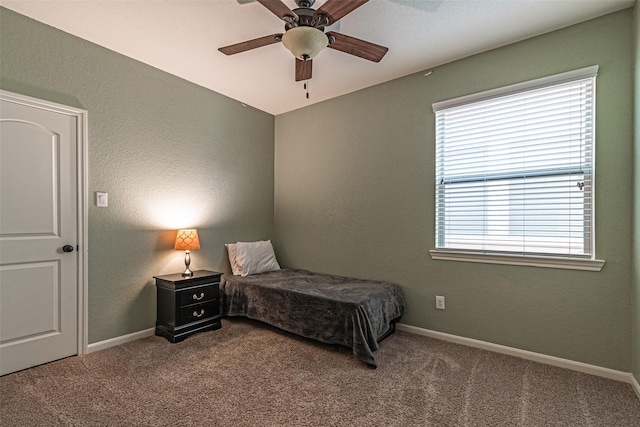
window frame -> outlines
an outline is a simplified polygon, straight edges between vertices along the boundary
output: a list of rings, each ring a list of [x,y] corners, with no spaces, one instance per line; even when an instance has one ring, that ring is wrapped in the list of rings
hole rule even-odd
[[[542,267],[594,271],[600,271],[606,262],[595,258],[595,129],[595,113],[596,107],[594,99],[593,112],[593,129],[591,179],[591,220],[589,237],[590,255],[573,256],[569,255],[537,254],[516,253],[466,250],[462,249],[437,248],[430,250],[431,258],[435,260],[443,260]],[[598,65],[592,66],[516,84],[456,98],[439,102],[433,103],[434,119],[436,111],[484,101],[588,78],[594,78],[593,86],[594,96],[596,88],[595,78],[598,72]],[[434,243],[437,243],[438,233],[434,227],[435,233]],[[436,191],[434,202],[437,202],[438,192]]]

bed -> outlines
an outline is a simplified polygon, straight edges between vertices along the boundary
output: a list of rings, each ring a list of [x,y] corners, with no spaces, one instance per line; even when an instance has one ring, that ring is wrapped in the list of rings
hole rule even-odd
[[[222,314],[228,316],[242,316],[261,321],[289,332],[325,343],[343,345],[351,348],[355,357],[372,367],[377,366],[373,352],[378,348],[379,342],[395,331],[395,323],[404,312],[404,299],[399,285],[390,282],[367,280],[318,273],[295,269],[280,269],[253,275],[240,276],[226,274],[222,276],[220,287],[222,302]]]

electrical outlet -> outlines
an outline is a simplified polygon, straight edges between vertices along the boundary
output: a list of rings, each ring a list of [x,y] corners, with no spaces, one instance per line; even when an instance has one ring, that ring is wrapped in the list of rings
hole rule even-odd
[[[439,309],[444,310],[445,308],[445,297],[443,296],[436,296],[436,309]]]

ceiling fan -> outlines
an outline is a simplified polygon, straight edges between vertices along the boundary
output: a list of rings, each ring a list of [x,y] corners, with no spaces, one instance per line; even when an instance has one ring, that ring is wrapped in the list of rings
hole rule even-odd
[[[231,55],[272,44],[282,42],[286,48],[290,50],[296,59],[295,74],[295,81],[309,80],[312,76],[312,59],[326,47],[372,61],[379,62],[387,52],[388,48],[333,31],[325,32],[325,28],[331,25],[370,0],[328,0],[317,10],[311,8],[316,0],[295,0],[298,8],[291,10],[280,0],[256,0],[262,5],[285,22],[285,32],[264,36],[217,49],[227,55]]]

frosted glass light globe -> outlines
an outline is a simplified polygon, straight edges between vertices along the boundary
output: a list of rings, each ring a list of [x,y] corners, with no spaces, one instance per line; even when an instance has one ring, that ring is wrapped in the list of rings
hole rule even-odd
[[[320,30],[312,27],[302,26],[289,29],[282,37],[282,42],[286,48],[290,50],[295,57],[299,59],[312,59],[324,49],[329,43],[328,37]]]

